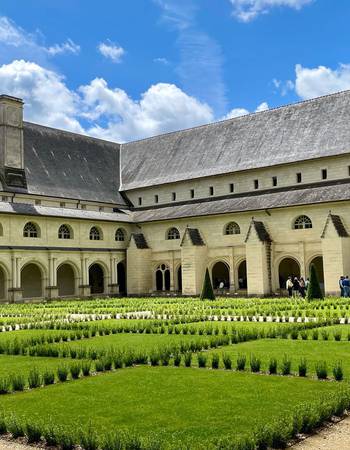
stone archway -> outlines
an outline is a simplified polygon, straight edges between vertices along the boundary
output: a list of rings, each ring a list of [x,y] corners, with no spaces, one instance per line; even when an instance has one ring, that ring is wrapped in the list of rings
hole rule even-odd
[[[30,298],[43,297],[43,281],[42,272],[40,268],[37,264],[33,263],[29,263],[22,268],[21,273],[21,280],[22,298]]]
[[[160,264],[157,268],[155,274],[155,279],[156,291],[169,291],[170,289],[170,271],[169,267],[165,264]]]
[[[67,263],[63,263],[58,267],[57,272],[57,280],[58,294],[61,298],[61,296],[73,296],[76,294],[75,279],[75,273],[73,267]]]
[[[286,289],[286,283],[289,276],[291,276],[293,280],[294,278],[295,277],[300,278],[300,267],[299,263],[293,258],[287,257],[280,261],[278,269],[279,283],[279,287],[282,289]]]
[[[310,262],[309,267],[309,274],[310,272],[311,266],[314,265],[321,288],[324,289],[324,272],[323,257],[321,256],[316,256],[318,257],[314,257]]]
[[[182,293],[182,266],[180,265],[177,270],[177,288],[178,292]]]
[[[127,294],[126,275],[125,265],[124,262],[119,262],[117,265],[117,277],[119,288],[119,293],[124,295]]]
[[[238,285],[239,289],[246,290],[248,286],[247,275],[247,267],[246,260],[244,260],[239,264],[237,272],[238,276]]]
[[[219,288],[221,283],[225,284],[224,285],[224,289],[229,289],[230,285],[230,279],[229,268],[227,264],[221,261],[219,261],[214,264],[212,268],[212,281],[214,290]]]
[[[104,271],[101,265],[97,263],[95,263],[90,266],[89,271],[89,277],[90,293],[93,294],[100,294],[104,293]]]

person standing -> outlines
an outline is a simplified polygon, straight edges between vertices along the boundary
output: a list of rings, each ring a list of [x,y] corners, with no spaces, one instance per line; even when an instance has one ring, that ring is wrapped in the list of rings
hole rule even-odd
[[[350,281],[348,276],[345,276],[342,283],[343,285],[344,293],[344,297],[348,298],[350,295]]]
[[[293,293],[293,297],[297,297],[300,293],[300,285],[299,281],[297,277],[294,277],[293,283],[293,287],[292,289]]]
[[[302,298],[305,298],[305,291],[306,285],[303,277],[301,277],[299,283],[300,294]]]
[[[293,277],[289,276],[286,283],[286,288],[288,292],[289,297],[292,297],[293,285],[292,278]]]
[[[344,297],[344,288],[343,284],[344,276],[340,276],[339,283],[340,293],[340,297]]]

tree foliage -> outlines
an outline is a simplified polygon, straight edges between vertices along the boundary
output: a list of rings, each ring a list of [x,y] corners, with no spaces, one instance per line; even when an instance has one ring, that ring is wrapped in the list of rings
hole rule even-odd
[[[310,270],[310,276],[309,283],[306,296],[307,300],[319,299],[323,299],[323,295],[318,278],[315,266],[312,263]]]
[[[204,280],[203,285],[201,296],[200,295],[201,300],[215,300],[215,297],[211,281],[208,269],[207,267]]]

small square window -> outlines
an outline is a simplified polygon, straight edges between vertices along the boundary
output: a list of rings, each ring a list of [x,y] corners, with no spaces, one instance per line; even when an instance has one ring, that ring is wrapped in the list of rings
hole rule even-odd
[[[99,212],[103,212],[104,211],[104,207],[100,206],[99,208]]]
[[[254,189],[258,189],[259,187],[259,181],[260,180],[256,179],[254,181]]]
[[[159,202],[159,197],[156,193],[156,195],[154,195],[154,202],[157,203]]]
[[[7,202],[8,201],[8,197],[6,196],[2,196],[2,200],[3,202]]]
[[[35,205],[41,205],[41,200],[37,199],[35,201]]]
[[[142,197],[139,197],[138,200],[138,205],[141,206],[142,204]]]
[[[113,207],[113,213],[118,213],[119,211],[120,210],[116,207]]]
[[[214,188],[215,187],[211,186],[209,188],[209,195],[212,196],[214,195]]]
[[[66,203],[64,202],[60,202],[60,206],[61,208],[65,208],[66,207]]]
[[[176,194],[174,191],[172,194],[172,201],[175,201],[176,199]]]
[[[81,204],[81,208],[82,210],[86,210],[86,204]]]
[[[190,197],[193,199],[195,195],[195,193],[194,189],[191,189],[190,192]]]
[[[274,187],[277,186],[277,181],[278,183],[277,178],[277,176],[273,176],[272,179],[272,184]]]
[[[323,180],[327,179],[328,176],[327,169],[322,169],[321,174]]]
[[[302,175],[301,173],[297,173],[296,175],[296,179],[297,183],[301,183],[302,181]]]
[[[230,193],[233,193],[234,191],[234,183],[230,183],[229,187],[230,189]]]

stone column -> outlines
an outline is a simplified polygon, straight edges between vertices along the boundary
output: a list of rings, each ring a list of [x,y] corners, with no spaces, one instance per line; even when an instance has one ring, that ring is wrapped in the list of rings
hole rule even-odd
[[[56,258],[51,255],[49,255],[49,259],[48,260],[49,264],[48,285],[49,286],[45,286],[47,291],[47,296],[50,298],[57,298],[59,295],[57,283],[57,258]]]
[[[22,299],[21,277],[20,264],[20,260],[21,258],[14,255],[12,255],[11,262],[11,282],[12,280],[11,287],[7,290],[9,291],[9,295],[10,301],[15,302],[20,302]]]
[[[230,290],[229,288],[230,293],[234,293],[236,292],[235,277],[234,257],[234,247],[231,247],[230,257],[229,262],[230,269],[229,274],[230,280]]]
[[[115,256],[111,255],[110,256],[110,282],[108,285],[108,293],[112,295],[115,295],[119,293],[119,287],[117,277],[117,260]]]
[[[88,273],[88,266],[87,262],[88,258],[84,255],[81,255],[81,283],[79,286],[80,291],[80,295],[84,297],[92,295],[91,294],[90,286],[88,283],[89,278]]]

